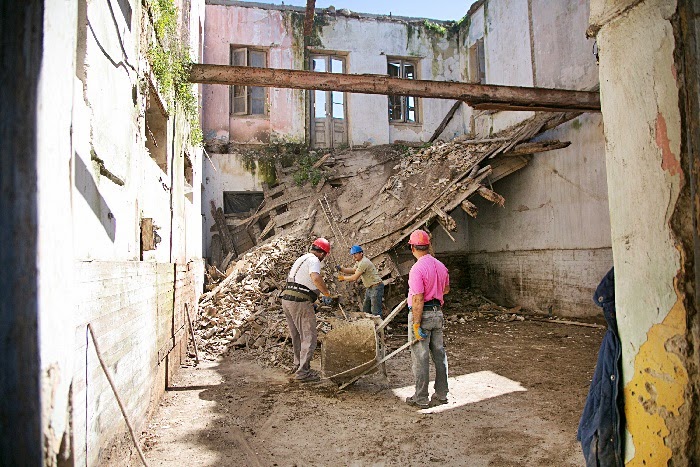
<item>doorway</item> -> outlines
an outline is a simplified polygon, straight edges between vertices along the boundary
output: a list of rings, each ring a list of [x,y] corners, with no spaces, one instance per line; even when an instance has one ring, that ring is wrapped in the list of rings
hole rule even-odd
[[[337,148],[347,144],[347,136],[346,99],[345,93],[340,91],[324,91],[316,90],[312,92],[311,103],[311,142],[313,148]],[[346,68],[345,58],[333,55],[311,55],[311,69],[315,72],[346,73]]]

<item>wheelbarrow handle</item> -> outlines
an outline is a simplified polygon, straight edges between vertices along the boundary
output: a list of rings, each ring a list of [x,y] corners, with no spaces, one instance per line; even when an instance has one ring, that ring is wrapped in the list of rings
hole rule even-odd
[[[338,390],[341,390],[357,381],[361,377],[373,370],[383,363],[392,358],[397,354],[419,341],[415,339],[411,341],[404,344],[400,347],[389,354],[369,368],[349,381],[340,386]]]

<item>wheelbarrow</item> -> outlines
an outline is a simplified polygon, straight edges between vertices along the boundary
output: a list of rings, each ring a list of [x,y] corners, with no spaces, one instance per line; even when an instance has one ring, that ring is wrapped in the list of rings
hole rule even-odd
[[[375,372],[381,366],[386,377],[386,372],[384,366],[385,362],[407,348],[416,341],[408,342],[386,356],[386,346],[384,340],[384,329],[403,308],[406,304],[405,298],[378,326],[372,318],[363,318],[336,328],[327,333],[324,339],[321,351],[321,366],[324,377],[329,379],[339,385],[339,389],[343,389],[356,381],[364,375]]]

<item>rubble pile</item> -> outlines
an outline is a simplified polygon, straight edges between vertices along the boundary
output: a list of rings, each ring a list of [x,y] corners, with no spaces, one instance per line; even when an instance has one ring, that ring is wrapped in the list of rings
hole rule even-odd
[[[440,166],[446,175],[452,172],[461,172],[473,166],[478,157],[491,148],[491,143],[475,143],[471,141],[459,140],[454,140],[447,142],[437,142],[426,148],[418,150],[410,149],[397,165],[393,166],[394,173],[388,180],[380,192],[399,190],[403,187],[404,182],[413,175],[425,173],[433,166]],[[435,181],[440,185],[446,185],[450,180],[449,176]]]
[[[469,289],[453,289],[446,298],[445,305],[445,320],[449,323],[459,323],[461,324],[481,318],[491,319],[502,322],[523,321],[526,319],[524,315],[529,314],[524,312],[521,306],[517,306],[512,308],[506,308],[499,305]]]
[[[229,275],[222,279],[223,274],[214,268],[208,269],[208,276],[213,281],[209,285],[210,291],[202,295],[199,306],[199,315],[195,331],[206,358],[213,359],[230,349],[239,348],[253,353],[261,363],[279,366],[291,366],[291,343],[288,339],[288,329],[279,298],[287,273],[296,259],[308,250],[309,239],[292,236],[284,236],[255,247],[241,257],[230,270]],[[329,321],[319,315],[319,331],[326,332],[330,329]]]

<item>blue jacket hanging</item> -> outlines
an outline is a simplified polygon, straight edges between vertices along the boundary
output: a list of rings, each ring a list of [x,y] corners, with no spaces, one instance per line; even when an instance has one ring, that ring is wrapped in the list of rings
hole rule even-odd
[[[578,428],[577,438],[581,444],[587,467],[623,466],[622,445],[622,435],[624,424],[623,399],[621,380],[621,346],[617,328],[615,304],[614,271],[612,268],[600,282],[594,295],[594,302],[601,307],[608,326],[599,351],[598,358],[587,399]]]

